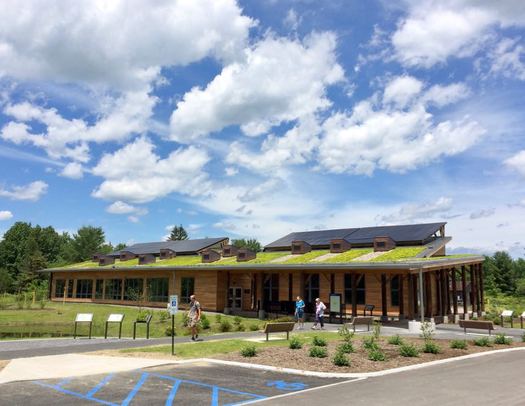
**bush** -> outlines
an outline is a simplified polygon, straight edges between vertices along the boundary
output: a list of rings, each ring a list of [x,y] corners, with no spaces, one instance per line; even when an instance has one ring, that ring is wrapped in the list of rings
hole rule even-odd
[[[173,335],[176,335],[176,332],[174,328],[173,331],[171,327],[171,326],[167,327],[166,327],[165,331],[165,335],[170,337],[172,336],[172,330],[173,332],[174,334]]]
[[[452,340],[450,343],[450,348],[455,349],[460,349],[464,350],[467,349],[467,344],[466,340]]]
[[[386,360],[386,356],[385,353],[378,348],[373,348],[375,349],[369,350],[368,355],[368,359],[372,361],[384,361]]]
[[[183,326],[188,327],[190,323],[190,319],[188,313],[184,313],[182,316],[182,322]]]
[[[251,331],[258,331],[259,329],[259,325],[254,323],[255,324],[250,324],[249,329]]]
[[[39,302],[39,305],[40,309],[44,309],[47,304],[47,301],[45,299],[41,299]]]
[[[501,334],[497,334],[494,339],[494,343],[496,344],[505,345],[510,345],[512,344],[512,340],[511,338],[507,338],[502,332]]]
[[[222,332],[228,332],[232,330],[232,324],[226,319],[225,319],[220,322],[219,329]]]
[[[291,349],[301,349],[303,345],[302,341],[299,338],[295,337],[290,338],[289,347]]]
[[[492,345],[488,337],[484,337],[474,340],[474,345],[482,347],[491,347]]]
[[[521,338],[522,338],[522,342],[525,342],[525,333],[524,333]]]
[[[340,367],[346,366],[350,366],[350,362],[348,359],[348,358],[344,352],[337,351],[333,359],[333,364]]]
[[[354,332],[349,330],[347,326],[344,323],[343,326],[338,330],[338,334],[341,336],[344,341],[350,341],[352,340],[354,336]]]
[[[398,335],[395,335],[388,338],[388,343],[392,345],[402,345],[403,343],[403,342],[402,338]]]
[[[381,330],[381,324],[379,321],[375,321],[373,325],[373,330],[372,334],[373,336],[376,340],[379,339],[380,334]]]
[[[139,321],[145,321],[148,315],[152,313],[152,312],[147,310],[141,309],[143,310],[139,310],[136,320]]]
[[[160,311],[158,317],[159,315],[159,321],[162,323],[166,322],[169,319],[170,315],[168,311]]]
[[[378,350],[379,348],[378,344],[377,344],[374,336],[365,336],[363,340],[363,347],[368,350]]]
[[[210,329],[210,322],[208,318],[204,318],[206,317],[203,315],[201,317],[201,323],[202,329],[206,329],[204,330]]]
[[[321,347],[315,346],[310,349],[309,354],[310,357],[323,358],[327,357],[327,350],[325,347]]]
[[[250,345],[252,346],[249,346],[242,348],[240,352],[243,357],[253,357],[257,355],[257,350],[255,346],[254,345]]]
[[[218,325],[219,324],[222,322],[222,315],[220,314],[216,314],[215,317],[215,321]]]
[[[410,344],[402,344],[399,348],[399,352],[401,356],[406,357],[418,357],[419,355],[419,351],[414,345]]]
[[[434,329],[433,324],[427,321],[424,321],[421,325],[421,334],[422,338],[426,341],[432,340],[434,332]]]
[[[441,352],[441,348],[434,342],[430,340],[426,340],[422,348],[422,351],[425,353],[437,354]]]
[[[339,352],[346,353],[344,354],[352,353],[355,351],[353,345],[350,341],[347,341],[341,344],[337,347],[337,351]]]
[[[242,318],[239,316],[235,316],[233,319],[233,323],[236,325],[238,325],[242,323]]]
[[[322,347],[326,347],[327,343],[326,340],[317,336],[314,336],[312,342],[314,346]]]
[[[246,329],[246,328],[242,322],[238,324],[236,324],[236,331],[245,331]]]

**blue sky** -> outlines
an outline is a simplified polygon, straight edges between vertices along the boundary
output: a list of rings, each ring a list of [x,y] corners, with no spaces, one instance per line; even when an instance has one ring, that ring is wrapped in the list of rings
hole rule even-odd
[[[66,1],[0,3],[0,235],[16,221],[27,221],[71,232],[83,225],[102,226],[111,243],[161,240],[172,224],[183,224],[193,236],[257,237],[265,244],[291,231],[339,227],[447,221],[454,251],[490,252],[502,248],[519,257],[524,254],[525,204],[525,98],[525,5],[515,1],[388,1],[246,1],[220,0],[146,2],[136,1],[80,1],[73,10]]]

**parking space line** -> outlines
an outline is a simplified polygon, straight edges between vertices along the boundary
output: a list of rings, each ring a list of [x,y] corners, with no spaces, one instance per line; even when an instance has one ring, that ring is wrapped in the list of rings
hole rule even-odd
[[[166,400],[165,405],[166,406],[171,406],[175,397],[181,382],[180,380],[176,380]]]
[[[65,389],[57,385],[53,385],[47,384],[43,382],[37,381],[32,382],[36,384],[45,387],[51,388],[61,393],[69,395],[85,400],[89,400],[98,403],[110,406],[119,406],[118,404],[93,397],[89,397],[83,394]]]
[[[114,373],[111,373],[105,377],[90,391],[86,394],[86,396],[91,397],[96,393],[112,379],[114,375]]]
[[[133,399],[144,383],[149,375],[149,373],[145,372],[143,373],[142,373],[141,377],[135,386],[130,392],[126,398],[122,403],[121,406],[128,406],[132,399]]]

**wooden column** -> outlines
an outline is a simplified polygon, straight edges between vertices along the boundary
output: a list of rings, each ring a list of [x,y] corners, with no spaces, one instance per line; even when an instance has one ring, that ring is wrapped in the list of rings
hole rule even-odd
[[[412,280],[413,294],[413,305],[414,313],[415,317],[419,312],[418,297],[418,280],[417,282],[418,275],[411,275]]]
[[[461,271],[462,285],[463,305],[463,311],[464,315],[468,314],[468,301],[466,285],[466,267],[462,264]]]
[[[485,311],[484,296],[484,288],[483,269],[483,264],[481,263],[478,265],[479,269],[479,285],[480,293],[481,307],[481,311],[484,312]]]
[[[388,319],[387,305],[387,277],[385,273],[381,274],[381,292],[382,312],[382,319]]]
[[[453,306],[453,311],[454,315],[457,315],[458,313],[457,292],[456,270],[455,268],[454,268],[451,269],[452,277],[452,292],[453,298],[452,296]]]
[[[415,308],[415,299],[413,281],[413,275],[409,273],[407,277],[408,281],[408,317],[410,320],[414,320],[416,311]]]
[[[335,293],[335,276],[332,272],[330,275],[330,294]]]
[[[432,288],[431,279],[431,274],[427,272],[427,273],[424,274],[425,283],[424,284],[425,312],[425,317],[431,318],[433,315],[432,291],[431,286]]]
[[[470,291],[471,300],[472,312],[473,314],[477,311],[476,306],[476,279],[474,273],[474,265],[471,264],[469,267],[469,271],[471,287],[471,293]]]
[[[479,264],[477,264],[473,267],[475,267],[476,290],[476,304],[478,316],[481,316],[481,292],[479,278],[480,272],[481,274]]]
[[[399,298],[399,319],[405,318],[404,309],[404,287],[403,289],[404,282],[404,278],[402,274],[398,275],[399,284],[399,288],[398,292]]]
[[[450,269],[446,269],[445,272],[446,293],[446,311],[447,315],[451,315],[452,313],[451,307],[450,290]]]
[[[352,301],[352,317],[356,317],[357,315],[357,276],[354,272],[351,275],[351,281]]]
[[[446,275],[446,271],[443,269],[440,270],[441,282],[441,300],[442,304],[441,315],[444,316],[448,314],[448,300],[447,302],[448,287],[446,283],[447,280]]]

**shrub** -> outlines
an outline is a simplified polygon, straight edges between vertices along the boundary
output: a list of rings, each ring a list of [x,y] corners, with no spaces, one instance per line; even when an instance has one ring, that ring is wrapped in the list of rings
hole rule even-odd
[[[243,323],[238,323],[240,324],[236,324],[236,331],[245,331],[246,329],[246,328]]]
[[[41,299],[39,302],[39,305],[40,309],[44,309],[47,304],[47,301],[45,299]]]
[[[506,345],[511,345],[512,343],[512,339],[510,338],[508,338],[502,333],[495,335],[494,342],[495,344]]]
[[[159,321],[162,323],[166,322],[169,319],[170,315],[168,311],[160,311],[158,317],[159,315]]]
[[[392,345],[402,345],[403,343],[403,342],[402,338],[398,335],[395,335],[388,338],[388,343]]]
[[[314,346],[322,347],[326,347],[327,343],[326,340],[317,336],[314,336],[312,342]]]
[[[441,349],[434,341],[430,340],[426,340],[422,348],[422,351],[425,353],[437,354],[441,352]]]
[[[339,352],[346,353],[344,354],[352,353],[355,351],[353,345],[350,341],[345,341],[337,347],[337,351]]]
[[[414,345],[410,344],[402,344],[399,348],[399,352],[401,356],[406,357],[418,357],[419,355],[419,351]]]
[[[145,321],[148,315],[151,314],[151,311],[146,310],[142,309],[143,310],[139,310],[139,311],[137,314],[137,321]]]
[[[426,341],[432,340],[434,332],[434,329],[433,324],[427,321],[424,321],[421,325],[421,334],[422,338]]]
[[[386,356],[385,353],[378,348],[375,348],[368,351],[368,359],[372,361],[384,361],[386,360]]]
[[[294,317],[288,316],[285,316],[281,317],[275,318],[271,321],[276,322],[295,322],[295,321]]]
[[[257,355],[257,350],[255,346],[254,345],[250,345],[243,348],[242,348],[240,352],[243,357],[253,357]]]
[[[222,315],[220,314],[216,314],[215,317],[215,321],[218,325],[219,324],[222,322]]]
[[[474,340],[474,345],[482,347],[488,347],[492,346],[492,344],[489,339],[488,337],[484,337]]]
[[[251,331],[258,331],[259,329],[259,325],[254,323],[252,324],[250,324],[249,329]]]
[[[373,336],[376,340],[379,339],[380,334],[381,330],[381,324],[379,321],[375,321],[373,326],[373,330],[372,334]]]
[[[455,349],[460,349],[464,350],[467,349],[467,344],[466,340],[452,340],[450,343],[450,348]]]
[[[315,346],[310,349],[309,354],[310,357],[323,358],[327,357],[327,350],[325,347],[321,347]]]
[[[167,327],[166,327],[165,331],[165,335],[170,337],[172,336],[172,330],[173,332],[174,334],[173,335],[176,335],[176,332],[174,328],[173,331],[171,327],[171,326]]]
[[[242,323],[242,318],[239,316],[235,316],[233,319],[233,323],[236,325],[238,325]]]
[[[333,359],[333,364],[340,367],[346,366],[350,366],[350,362],[348,359],[348,358],[344,352],[337,351]]]
[[[338,334],[341,336],[344,341],[350,341],[352,340],[354,336],[354,332],[349,330],[347,326],[344,323],[343,326],[338,330]]]
[[[232,330],[232,324],[226,319],[225,319],[220,322],[219,329],[222,332],[228,332]]]
[[[522,338],[522,342],[525,342],[525,333],[524,333],[521,338]]]
[[[292,337],[290,340],[289,344],[289,348],[292,349],[301,349],[303,345],[302,341],[297,337]]]
[[[186,313],[185,312],[182,316],[182,322],[183,326],[187,327],[188,325],[189,327],[190,322],[189,315]]]
[[[363,347],[368,350],[375,350],[379,349],[379,347],[375,340],[375,337],[373,336],[365,336],[363,340]]]
[[[201,318],[201,323],[202,329],[209,329],[210,327],[210,323],[209,319],[204,316],[206,315],[202,315]]]
[[[18,310],[22,310],[24,307],[25,298],[24,295],[20,294],[16,296],[16,305]]]

